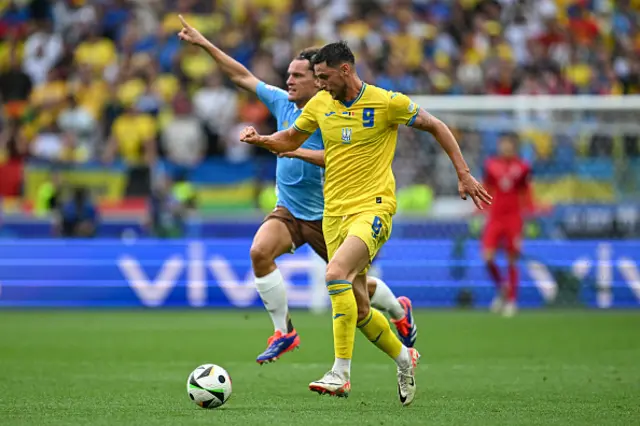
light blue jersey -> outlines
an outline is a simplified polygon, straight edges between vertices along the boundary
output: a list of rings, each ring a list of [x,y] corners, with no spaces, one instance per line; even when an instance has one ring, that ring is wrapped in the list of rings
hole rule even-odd
[[[278,158],[276,171],[277,205],[285,207],[298,219],[313,221],[322,219],[324,206],[323,191],[324,170],[320,167],[299,159],[285,158]],[[288,129],[303,112],[293,102],[289,101],[287,91],[260,82],[257,87],[257,94],[259,98],[268,108],[277,121],[278,131]],[[321,133],[318,129],[305,141],[302,147],[314,150],[320,150],[324,149]]]

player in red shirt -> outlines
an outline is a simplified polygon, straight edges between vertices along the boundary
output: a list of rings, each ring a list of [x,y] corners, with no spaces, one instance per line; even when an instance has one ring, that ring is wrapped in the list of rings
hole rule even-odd
[[[520,253],[524,213],[531,210],[532,204],[530,178],[531,170],[528,164],[518,157],[518,141],[516,135],[509,134],[501,137],[498,146],[498,155],[487,160],[485,164],[485,187],[493,197],[493,201],[488,211],[488,216],[482,239],[483,255],[488,271],[494,282],[497,290],[497,294],[493,301],[491,309],[495,312],[501,312],[506,316],[513,316],[516,311],[517,292],[519,283],[517,263]],[[508,264],[508,280],[505,284],[495,261],[495,256],[497,248],[505,248],[507,252]]]

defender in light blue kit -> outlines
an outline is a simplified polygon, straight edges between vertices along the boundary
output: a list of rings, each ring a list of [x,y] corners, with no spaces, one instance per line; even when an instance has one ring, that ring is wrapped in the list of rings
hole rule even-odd
[[[323,195],[323,168],[300,159],[283,157],[277,159],[276,182],[278,200],[276,205],[287,208],[296,218],[308,221],[322,220],[324,206]],[[260,82],[257,86],[257,94],[259,98],[268,108],[277,121],[278,130],[288,129],[302,113],[302,108],[297,106],[294,102],[289,101],[289,94],[282,89]],[[324,147],[320,131],[318,129],[301,147],[316,151],[322,151]],[[302,53],[296,60],[306,61],[313,49]]]
[[[272,320],[275,332],[267,341],[267,349],[255,359],[260,364],[275,361],[283,354],[297,348],[301,342],[290,318],[284,281],[274,259],[307,243],[327,262],[327,252],[322,229],[323,201],[324,147],[320,132],[316,131],[304,144],[302,148],[278,159],[276,172],[277,206],[265,219],[254,237],[250,252],[256,288]],[[180,17],[183,27],[178,35],[180,39],[201,47],[216,61],[220,70],[237,86],[256,94],[277,120],[278,130],[286,129],[293,124],[306,104],[318,91],[310,60],[318,49],[306,49],[293,59],[288,68],[287,91],[266,84],[258,79],[247,69],[210,42]],[[388,312],[406,346],[412,347],[418,334],[412,315],[410,300],[404,297],[396,298],[386,284],[377,278],[369,277],[367,283],[372,306]]]

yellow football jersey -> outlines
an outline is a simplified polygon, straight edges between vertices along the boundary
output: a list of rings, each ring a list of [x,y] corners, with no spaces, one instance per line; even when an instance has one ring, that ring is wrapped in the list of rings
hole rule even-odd
[[[340,216],[367,211],[396,212],[395,179],[391,167],[396,148],[398,124],[411,125],[417,116],[420,107],[403,94],[391,92],[371,85],[363,84],[361,91],[355,100],[346,104],[333,99],[328,92],[322,91],[317,94],[308,102],[299,118],[294,122],[294,129],[306,133],[312,133],[320,127],[325,149],[325,206],[324,215],[329,216]]]

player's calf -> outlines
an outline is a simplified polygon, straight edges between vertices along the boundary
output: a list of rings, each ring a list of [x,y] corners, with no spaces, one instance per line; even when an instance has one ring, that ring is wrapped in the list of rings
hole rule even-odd
[[[511,317],[515,315],[517,311],[517,296],[519,284],[519,274],[517,262],[518,258],[518,252],[515,247],[514,247],[509,250],[508,281],[505,293],[505,302],[502,311],[503,316],[507,317]]]

